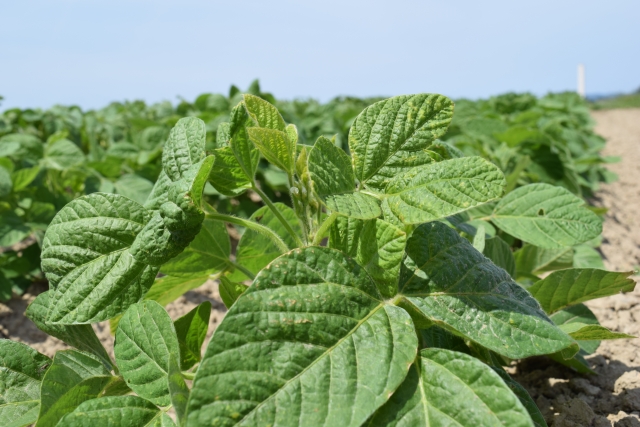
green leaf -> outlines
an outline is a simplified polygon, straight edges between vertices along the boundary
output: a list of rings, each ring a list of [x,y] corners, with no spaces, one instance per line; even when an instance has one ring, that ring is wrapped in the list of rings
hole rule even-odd
[[[413,169],[392,179],[385,190],[390,210],[405,224],[417,224],[447,217],[498,198],[502,195],[505,182],[504,175],[495,165],[479,157],[465,157],[440,162]]]
[[[525,388],[523,387],[517,382],[506,372],[499,366],[492,366],[492,368],[500,377],[511,391],[518,398],[529,414],[535,427],[548,427],[543,415]]]
[[[51,359],[39,353],[25,344],[0,338],[0,424],[5,427],[20,427],[34,423],[38,416],[40,401],[40,388],[43,375],[51,363]]]
[[[150,426],[155,419],[161,415],[160,410],[150,402],[137,396],[110,396],[86,401],[81,404],[72,412],[64,416],[60,422],[59,426],[70,427],[113,427],[117,426],[138,427]]]
[[[295,146],[291,145],[284,131],[265,128],[250,127],[246,129],[249,137],[267,161],[290,174],[293,174],[294,164],[294,160]]]
[[[198,163],[204,159],[205,155],[205,149],[206,127],[203,121],[194,117],[186,117],[179,120],[172,129],[168,139],[164,146],[162,161],[164,171],[170,179],[174,182],[182,178],[183,174],[193,165]]]
[[[215,150],[215,162],[209,177],[209,181],[217,191],[224,195],[232,197],[241,194],[252,187],[252,177],[247,175],[237,159],[231,147],[228,146]],[[259,154],[256,149],[255,156],[259,158]]]
[[[418,226],[407,243],[406,255],[399,278],[400,292],[404,299],[402,306],[421,314],[428,320],[456,334],[464,337],[509,358],[520,358],[556,352],[568,348],[569,357],[578,351],[578,346],[573,339],[557,328],[545,314],[538,303],[528,292],[513,281],[505,271],[495,266],[491,261],[475,250],[467,240],[461,237],[452,229],[439,221]]]
[[[145,203],[152,191],[154,184],[150,181],[138,175],[132,174],[125,174],[117,180],[114,184],[116,192],[135,201],[141,205]]]
[[[111,370],[113,364],[108,354],[96,334],[91,325],[52,325],[47,323],[47,316],[50,306],[50,295],[52,291],[47,291],[37,296],[33,302],[27,307],[25,314],[38,328],[49,335],[53,336],[78,349],[86,352],[91,353],[100,359],[107,369]]]
[[[239,242],[236,253],[236,263],[244,267],[255,275],[273,260],[282,254],[281,250],[266,236],[251,229],[246,229]],[[278,219],[267,206],[263,206],[252,214],[250,219],[259,223],[273,230],[290,247],[295,247],[296,243],[293,238],[287,231]],[[275,203],[276,207],[298,235],[303,235],[302,228],[294,211],[289,207],[281,203]],[[231,277],[231,280],[240,281],[248,279],[244,274],[237,270]]]
[[[601,255],[596,249],[585,244],[574,246],[573,263],[573,267],[578,268],[589,268],[606,269]]]
[[[11,246],[21,241],[30,234],[31,230],[14,211],[6,211],[0,213],[0,246],[6,247]]]
[[[504,427],[529,427],[534,425],[526,409],[497,373],[477,359],[465,354],[442,349],[426,349],[421,351],[416,362],[411,368],[405,380],[389,401],[377,412],[368,425],[373,426],[419,426]]]
[[[602,231],[602,222],[599,217],[584,206],[584,201],[564,188],[542,183],[523,186],[511,192],[498,202],[492,214],[491,219],[497,226],[509,234],[526,242],[544,248],[559,248],[574,245],[585,242],[598,236]]]
[[[246,94],[243,97],[245,107],[249,115],[258,127],[284,131],[286,126],[284,121],[277,108],[268,102],[257,96]]]
[[[199,287],[209,279],[209,275],[198,277],[186,277],[188,278],[165,276],[155,280],[145,297],[146,300],[153,300],[164,306],[174,301],[185,293],[191,290]]]
[[[251,142],[247,133],[246,126],[253,126],[253,121],[248,115],[243,105],[241,103],[232,109],[230,124],[230,138],[229,145],[236,158],[238,163],[246,176],[253,182],[260,158],[260,153],[253,143]]]
[[[473,246],[478,252],[483,253],[485,248],[486,242],[485,229],[484,225],[480,225],[473,239],[472,244]]]
[[[547,271],[551,271],[561,269],[573,267],[573,248],[569,247],[550,249],[541,248],[530,244],[525,244],[523,247],[514,253],[517,275],[536,275]]]
[[[600,325],[596,317],[590,309],[583,304],[577,304],[558,311],[550,315],[551,320],[562,329],[564,325],[575,322],[591,325]],[[578,343],[583,351],[590,354],[596,351],[600,344],[600,341],[595,340],[589,341],[584,341],[578,340]]]
[[[565,359],[560,353],[555,353],[547,356],[551,359],[558,363],[571,368],[579,373],[587,375],[588,374],[596,374],[596,372],[591,369],[589,364],[586,360],[582,353],[576,354],[573,358]]]
[[[627,334],[613,332],[603,326],[590,324],[586,324],[578,322],[570,322],[558,327],[577,340],[603,340],[622,339],[637,338]]]
[[[61,139],[46,145],[44,149],[44,153],[43,164],[46,168],[58,170],[65,170],[84,163],[86,160],[85,156],[81,149],[74,143],[66,139]]]
[[[0,198],[5,197],[11,193],[13,188],[13,184],[10,172],[6,169],[0,165]]]
[[[167,406],[171,403],[168,386],[169,358],[172,354],[176,358],[180,356],[179,344],[174,326],[169,316],[162,306],[153,301],[144,301],[130,306],[120,321],[116,333],[114,351],[116,362],[129,387],[140,396],[160,406]]]
[[[200,277],[220,272],[226,269],[230,266],[230,262],[229,258],[231,251],[229,236],[225,226],[222,222],[209,219],[205,219],[202,226],[201,230],[196,237],[183,252],[162,266],[160,271],[164,274],[175,277]]]
[[[228,426],[241,425],[277,425],[297,420],[296,425],[314,426],[319,425],[359,426],[386,400],[402,381],[416,353],[417,340],[410,316],[403,310],[384,302],[371,278],[361,267],[338,251],[320,246],[295,250],[279,258],[259,274],[253,284],[234,304],[218,327],[197,372],[189,402],[187,424],[191,426],[210,425]]]
[[[34,167],[20,169],[12,173],[11,177],[13,181],[13,191],[17,192],[23,190],[30,184],[34,181],[40,171],[41,170],[39,166],[32,166]]]
[[[338,217],[331,227],[329,242],[330,247],[340,250],[354,259],[363,266],[376,283],[381,294],[385,297],[391,297],[397,293],[398,276],[406,242],[406,234],[403,229],[381,219],[363,220],[344,217]]]
[[[42,249],[42,268],[52,288],[50,297],[53,302],[47,316],[50,323],[90,323],[108,319],[122,312],[130,305],[140,300],[152,284],[158,269],[133,257],[128,250],[151,217],[143,207],[120,195],[95,193],[74,200],[68,204],[54,217],[45,234]]]
[[[171,400],[171,404],[175,410],[179,426],[180,425],[184,425],[184,418],[186,414],[186,409],[189,396],[189,390],[186,384],[177,361],[172,353],[169,358],[168,384]]]
[[[231,281],[225,276],[220,277],[219,289],[219,293],[222,300],[225,306],[228,310],[233,305],[240,295],[245,292],[248,287],[241,283]]]
[[[380,201],[369,195],[355,192],[355,180],[350,157],[342,150],[325,137],[320,137],[310,151],[308,161],[309,173],[313,182],[314,190],[330,210],[352,217],[362,219],[376,218],[382,214],[379,207]]]
[[[179,367],[185,371],[189,369],[201,360],[201,348],[207,333],[211,309],[211,302],[205,301],[183,316],[174,321],[174,325],[178,339],[180,352]]]
[[[485,245],[483,253],[486,257],[490,259],[494,264],[503,269],[513,278],[516,273],[516,265],[514,256],[509,245],[503,240],[497,236],[485,240]]]
[[[15,133],[13,134],[7,134],[0,138],[0,157],[10,157],[17,160],[26,160],[35,163],[42,158],[44,145],[42,141],[36,137],[32,135],[21,133],[22,134]]]
[[[41,389],[41,405],[36,427],[52,427],[57,425],[59,420],[65,415],[71,412],[79,405],[88,400],[97,398],[115,377],[111,376],[100,360],[91,355],[74,350],[57,351],[51,366],[43,377]]]
[[[569,306],[594,299],[616,294],[622,292],[631,292],[635,287],[635,280],[628,278],[634,272],[611,272],[595,269],[568,269],[553,272],[543,280],[537,282],[529,288],[529,292],[538,300],[545,311],[550,314]]]
[[[366,108],[357,116],[349,133],[349,145],[356,177],[362,185],[379,190],[384,189],[391,178],[409,168],[430,163],[432,159],[425,153],[420,153],[437,138],[445,134],[453,114],[453,104],[450,99],[440,95],[430,94],[419,94],[394,97],[376,103]]]
[[[162,170],[149,195],[144,204],[144,208],[151,210],[158,210],[162,204],[168,201],[168,195],[169,187],[172,182],[168,175]]]

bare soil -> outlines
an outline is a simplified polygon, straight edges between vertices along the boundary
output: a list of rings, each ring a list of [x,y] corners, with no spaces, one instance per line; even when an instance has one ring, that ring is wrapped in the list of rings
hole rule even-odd
[[[596,374],[588,376],[578,374],[545,358],[531,358],[514,365],[510,372],[529,392],[538,405],[550,427],[640,427],[640,339],[604,341],[597,352],[588,359]],[[636,215],[640,208],[640,109],[596,111],[592,114],[597,123],[596,131],[609,141],[603,154],[623,157],[620,163],[610,165],[610,169],[620,176],[619,182],[602,186],[594,203],[609,208],[604,226],[602,251],[607,269],[619,271],[635,270],[640,263],[640,218]],[[24,342],[50,357],[58,350],[69,348],[64,343],[39,331],[23,314],[27,306],[45,288],[34,286],[22,297],[13,299],[6,304],[0,303],[0,337]],[[588,303],[602,324],[612,330],[640,337],[640,286],[634,292],[610,297]],[[210,281],[198,289],[188,292],[166,308],[173,319],[178,318],[205,300],[211,301],[213,308],[210,324],[209,337],[227,312],[218,295],[217,283]],[[113,342],[108,323],[104,322],[93,326],[107,349],[112,352]]]

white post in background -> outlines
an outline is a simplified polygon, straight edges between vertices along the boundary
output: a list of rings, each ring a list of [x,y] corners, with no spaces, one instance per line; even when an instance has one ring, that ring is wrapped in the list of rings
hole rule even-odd
[[[578,64],[577,77],[577,93],[583,98],[585,98],[586,94],[585,83],[585,69],[584,64]]]

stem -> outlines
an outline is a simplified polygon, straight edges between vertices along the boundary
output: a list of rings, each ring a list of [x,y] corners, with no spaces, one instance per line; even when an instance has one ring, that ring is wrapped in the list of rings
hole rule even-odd
[[[295,241],[298,247],[304,247],[304,244],[300,238],[293,229],[277,208],[265,193],[255,185],[251,188],[261,197],[263,201],[269,208],[277,218],[282,224],[287,231]]]
[[[271,239],[281,252],[282,253],[288,252],[289,249],[285,242],[271,229],[253,221],[247,220],[229,215],[222,214],[215,212],[206,212],[206,217],[216,220],[239,225],[257,232]]]
[[[338,216],[338,212],[333,212],[322,224],[319,228],[314,237],[312,245],[319,245],[323,238],[325,233],[327,232],[330,226],[331,226]]]
[[[236,262],[229,260],[230,264],[235,268],[241,272],[250,279],[253,280],[255,279],[255,275],[250,271]]]

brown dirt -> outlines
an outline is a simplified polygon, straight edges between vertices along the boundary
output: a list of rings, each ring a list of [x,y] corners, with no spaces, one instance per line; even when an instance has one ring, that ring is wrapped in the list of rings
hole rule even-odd
[[[544,358],[532,358],[515,365],[512,369],[513,376],[528,390],[542,411],[550,427],[640,427],[640,339],[604,341],[596,353],[588,359],[597,375],[587,376],[577,374]],[[609,270],[628,271],[640,266],[640,220],[636,215],[640,207],[640,109],[594,111],[597,124],[596,131],[609,141],[603,154],[621,156],[623,161],[609,167],[621,177],[617,183],[603,186],[594,203],[609,208],[604,227],[604,238],[601,250],[605,257],[605,265]],[[23,314],[27,305],[43,288],[33,287],[21,298],[15,298],[5,305],[0,302],[0,337],[24,342],[50,357],[58,350],[68,348],[64,343],[39,331]],[[602,324],[612,330],[640,336],[640,286],[633,293],[613,296],[588,303]],[[216,283],[210,281],[197,290],[189,292],[166,308],[174,320],[205,300],[211,301],[213,307],[208,338],[227,312],[220,300]],[[107,349],[112,351],[113,341],[107,322],[93,326]]]

